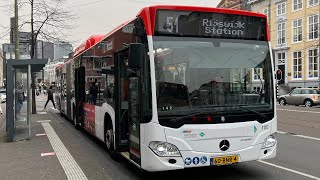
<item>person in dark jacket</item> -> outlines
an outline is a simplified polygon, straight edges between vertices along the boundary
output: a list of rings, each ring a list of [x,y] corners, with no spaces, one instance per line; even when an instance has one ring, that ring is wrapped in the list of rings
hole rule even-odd
[[[92,104],[96,105],[96,101],[98,93],[98,90],[97,83],[92,83],[92,86],[90,88],[90,96],[91,100],[90,98],[91,104]]]
[[[47,101],[44,107],[45,110],[46,108],[46,107],[49,101],[51,100],[52,103],[55,109],[54,97],[53,99],[53,93],[52,86],[50,86],[49,90],[47,92],[48,96],[47,97]]]

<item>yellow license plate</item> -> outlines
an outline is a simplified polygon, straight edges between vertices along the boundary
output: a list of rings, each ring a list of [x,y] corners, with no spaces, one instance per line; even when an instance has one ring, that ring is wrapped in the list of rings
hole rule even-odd
[[[236,163],[240,160],[239,159],[237,155],[235,156],[227,156],[221,157],[211,158],[210,160],[210,164],[213,165],[224,165],[229,164]]]

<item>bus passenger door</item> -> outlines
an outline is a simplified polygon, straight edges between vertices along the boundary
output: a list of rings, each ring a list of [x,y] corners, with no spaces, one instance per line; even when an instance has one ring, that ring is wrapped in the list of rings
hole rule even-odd
[[[136,43],[131,43],[130,46],[129,51],[128,64],[127,75],[129,79],[129,90],[128,97],[129,107],[128,111],[129,125],[129,147],[130,159],[139,165],[141,165],[140,137],[140,123],[143,118],[142,113],[142,104],[143,100],[142,93],[142,73],[144,58],[145,60],[144,53],[144,49],[145,49],[144,45]]]
[[[76,105],[74,112],[75,123],[79,124],[83,127],[84,123],[83,125],[84,120],[83,117],[84,116],[83,111],[83,104],[85,101],[85,67],[80,67],[76,69],[75,70],[75,78],[74,76],[75,82],[75,107]]]
[[[140,129],[141,107],[141,85],[140,68],[129,68],[129,55],[131,59],[136,59],[130,55],[131,46],[115,53],[115,94],[118,94],[115,97],[115,110],[116,114],[115,131],[116,147],[118,152],[122,152],[123,155],[133,161],[140,166],[141,159],[140,154]]]
[[[141,105],[141,98],[140,94],[141,90],[140,81],[140,77],[129,77],[129,95],[128,99],[129,105],[129,110],[128,114],[129,122],[129,145],[130,159],[140,165],[141,161],[140,146],[140,133]]]
[[[115,90],[114,96],[115,104],[115,136],[116,150],[119,152],[127,152],[129,151],[128,144],[128,136],[129,132],[128,127],[128,76],[127,78],[126,73],[127,66],[126,64],[128,56],[128,49],[124,49],[120,51],[114,53],[115,60],[114,63],[115,69],[114,67],[115,73]],[[129,158],[129,154],[128,157],[127,156],[125,157]]]

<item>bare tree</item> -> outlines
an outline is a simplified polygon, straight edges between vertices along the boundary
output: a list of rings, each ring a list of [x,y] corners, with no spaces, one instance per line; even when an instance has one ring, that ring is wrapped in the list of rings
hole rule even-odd
[[[36,59],[35,52],[37,39],[45,40],[50,42],[63,41],[67,41],[68,37],[69,36],[65,33],[73,27],[73,23],[76,18],[71,11],[64,8],[63,5],[66,0],[19,0],[18,5],[20,9],[25,9],[29,4],[30,8],[30,19],[28,18],[28,14],[19,16],[19,21],[20,27],[27,26],[29,25],[31,29],[31,37],[30,44],[31,48],[30,51],[30,55],[31,59]],[[32,75],[32,113],[35,114],[36,112],[35,89],[35,77],[33,72]],[[13,11],[13,4],[8,3],[1,7],[7,8],[8,11]],[[1,0],[7,2],[7,0]]]

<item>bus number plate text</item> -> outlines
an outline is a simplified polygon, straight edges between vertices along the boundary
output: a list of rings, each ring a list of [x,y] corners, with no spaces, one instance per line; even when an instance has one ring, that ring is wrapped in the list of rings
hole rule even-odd
[[[210,161],[210,165],[224,165],[228,164],[237,163],[239,160],[238,156],[223,156],[225,157],[221,157],[211,158]]]

